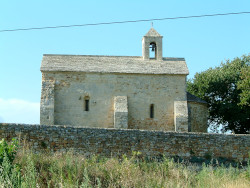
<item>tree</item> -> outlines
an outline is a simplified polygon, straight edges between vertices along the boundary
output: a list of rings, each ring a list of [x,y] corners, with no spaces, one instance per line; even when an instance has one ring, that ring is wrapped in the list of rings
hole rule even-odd
[[[191,93],[199,97],[204,100],[208,102],[209,117],[208,117],[210,128],[215,131],[222,125],[224,127],[220,130],[223,132],[230,130],[237,134],[249,134],[250,124],[250,92],[249,88],[250,82],[250,55],[246,56],[242,56],[241,58],[236,58],[232,61],[228,60],[224,63],[221,63],[220,67],[210,68],[205,71],[200,73],[196,73],[193,79],[187,81],[187,90]]]
[[[238,83],[238,89],[241,89],[242,91],[241,95],[240,93],[241,100],[240,105],[245,106],[243,105],[248,106],[250,105],[250,63],[248,60],[248,63],[246,67],[242,68],[241,75],[241,79]]]

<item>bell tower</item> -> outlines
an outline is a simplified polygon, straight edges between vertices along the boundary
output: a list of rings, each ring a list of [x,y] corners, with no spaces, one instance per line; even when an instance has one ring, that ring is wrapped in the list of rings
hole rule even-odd
[[[162,40],[163,36],[161,36],[152,26],[151,28],[147,33],[142,39],[142,55],[144,60],[148,60],[152,59],[157,60],[162,60]]]

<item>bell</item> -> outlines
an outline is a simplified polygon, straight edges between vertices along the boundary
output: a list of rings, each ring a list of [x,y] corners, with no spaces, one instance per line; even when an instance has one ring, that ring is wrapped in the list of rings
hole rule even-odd
[[[155,50],[155,44],[152,44],[152,52],[156,51]]]

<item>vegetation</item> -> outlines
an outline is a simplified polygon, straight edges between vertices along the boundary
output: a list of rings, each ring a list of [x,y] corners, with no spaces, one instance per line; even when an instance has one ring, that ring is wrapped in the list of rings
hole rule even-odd
[[[3,138],[0,142],[0,187],[20,187],[21,185],[21,172],[18,164],[15,164],[14,161],[17,151],[18,147],[17,142],[16,140],[12,140],[12,141],[9,145]]]
[[[241,58],[236,58],[232,61],[228,60],[224,63],[221,63],[220,67],[211,68],[203,72],[195,74],[194,78],[188,81],[187,90],[191,93],[197,96],[206,101],[207,101],[209,110],[209,123],[212,130],[216,131],[220,125],[224,125],[222,131],[226,131],[230,130],[235,133],[240,134],[249,134],[250,116],[250,55],[246,56],[242,56]]]
[[[13,162],[5,156],[1,165],[0,182],[0,187],[26,187],[84,187],[169,187],[250,187],[250,165],[243,168],[238,168],[208,165],[203,164],[203,166],[187,165],[175,162],[167,157],[160,161],[154,160],[150,161],[146,161],[140,158],[138,153],[135,153],[130,159],[125,156],[121,158],[106,158],[95,156],[90,158],[86,158],[81,155],[75,155],[71,152],[67,153],[44,153],[36,154],[27,149],[24,149],[16,154]],[[8,146],[3,147],[12,147],[13,143]]]

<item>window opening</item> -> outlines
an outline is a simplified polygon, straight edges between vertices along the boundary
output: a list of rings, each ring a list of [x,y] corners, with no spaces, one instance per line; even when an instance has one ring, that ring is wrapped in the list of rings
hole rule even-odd
[[[88,98],[86,99],[85,97],[85,111],[89,111],[89,99]]]
[[[150,118],[154,118],[154,104],[151,104],[150,107]]]
[[[156,44],[157,43],[154,42],[150,43],[149,48],[149,55],[150,59],[156,59],[156,50],[157,52]]]

